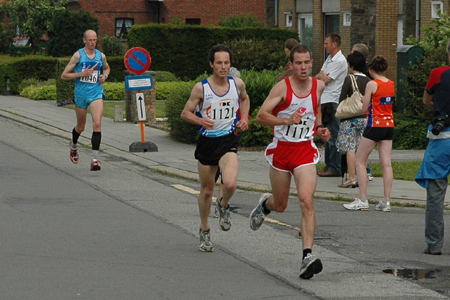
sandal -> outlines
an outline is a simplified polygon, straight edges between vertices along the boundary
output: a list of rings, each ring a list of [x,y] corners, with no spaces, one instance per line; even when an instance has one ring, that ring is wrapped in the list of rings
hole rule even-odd
[[[355,180],[352,181],[348,180],[342,184],[338,185],[338,187],[342,188],[346,188],[350,187],[355,188],[359,186],[357,181]]]

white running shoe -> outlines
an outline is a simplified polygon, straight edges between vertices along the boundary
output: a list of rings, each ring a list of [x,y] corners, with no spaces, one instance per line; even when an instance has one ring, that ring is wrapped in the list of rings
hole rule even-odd
[[[349,203],[343,204],[344,208],[348,209],[349,210],[361,210],[368,211],[369,209],[369,204],[367,200],[366,201],[362,201],[358,198],[356,198],[353,202]]]
[[[260,228],[264,221],[267,215],[264,214],[264,209],[262,205],[266,200],[270,198],[271,194],[269,193],[265,193],[260,197],[258,205],[254,208],[250,215],[250,227],[252,230],[256,230]]]
[[[320,259],[316,258],[315,256],[310,253],[308,253],[306,257],[302,260],[302,263],[300,271],[300,275],[299,277],[303,279],[308,279],[312,278],[315,274],[317,274],[321,272],[323,268],[323,266]]]
[[[210,240],[210,232],[209,228],[207,231],[202,231],[200,228],[199,233],[199,239],[200,241],[198,247],[200,251],[205,252],[213,252],[214,248],[213,245]]]
[[[388,202],[384,203],[383,201],[378,201],[380,202],[376,205],[375,209],[378,211],[389,212],[391,212],[390,202]]]
[[[373,177],[374,178],[372,174],[370,173],[367,174],[368,178],[369,181],[373,181]]]

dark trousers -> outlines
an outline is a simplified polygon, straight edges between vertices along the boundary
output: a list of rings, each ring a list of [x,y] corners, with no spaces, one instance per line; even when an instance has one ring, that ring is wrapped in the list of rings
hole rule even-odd
[[[426,214],[425,225],[425,238],[429,248],[435,250],[441,250],[443,246],[444,234],[444,204],[446,192],[448,184],[448,177],[438,179],[428,179],[427,194]]]
[[[338,105],[337,103],[332,103],[333,111],[331,118],[327,123],[322,120],[323,125],[330,131],[330,139],[324,144],[325,151],[324,155],[325,160],[326,168],[331,171],[337,173],[341,172],[341,155],[338,151],[336,146],[336,142],[338,134],[340,127],[340,120],[336,118],[335,114],[337,109]]]

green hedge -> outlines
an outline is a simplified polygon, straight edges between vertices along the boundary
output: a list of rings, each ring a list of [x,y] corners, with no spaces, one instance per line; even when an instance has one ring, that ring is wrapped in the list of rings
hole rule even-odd
[[[25,79],[32,78],[36,78],[43,81],[56,77],[55,69],[56,59],[52,57],[36,56],[28,56],[24,57],[11,58],[3,59],[0,63],[0,94],[6,94],[7,85],[7,81],[9,78],[9,86],[12,94],[19,94],[19,84]]]
[[[216,44],[223,43],[227,44],[230,40],[239,39],[261,40],[272,41],[284,41],[289,38],[293,38],[298,39],[298,34],[294,31],[276,28],[236,28],[211,26],[158,24],[153,23],[145,25],[134,25],[130,30],[128,37],[128,44],[129,48],[136,47],[143,47],[150,53],[152,60],[151,70],[164,70],[172,72],[180,78],[191,80],[204,73],[211,70],[208,59],[208,54],[211,47]],[[261,49],[250,54],[249,60],[256,59],[269,62],[270,58],[260,55],[264,52]],[[283,53],[283,46],[276,52]]]

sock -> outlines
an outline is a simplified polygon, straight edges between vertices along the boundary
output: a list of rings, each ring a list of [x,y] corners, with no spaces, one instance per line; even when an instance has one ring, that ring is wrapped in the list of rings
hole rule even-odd
[[[265,200],[262,204],[264,214],[267,215],[271,212],[266,206],[266,201],[268,200]]]
[[[306,257],[308,253],[312,253],[312,249],[306,248],[307,249],[303,249],[303,255],[302,260]]]
[[[92,135],[91,139],[92,149],[92,154],[94,159],[97,159],[98,155],[98,151],[100,146],[101,138],[101,132],[93,132]]]
[[[92,146],[92,150],[96,150],[98,151],[100,146],[101,140],[101,132],[94,132],[92,133],[91,142]]]
[[[78,133],[75,129],[75,128],[74,126],[72,133],[72,141],[74,145],[76,145],[78,141],[79,136],[80,138],[80,133]]]
[[[383,201],[384,203],[389,204],[390,202],[390,200],[386,198],[384,198]]]
[[[367,202],[367,196],[359,196],[359,199],[364,202]]]

